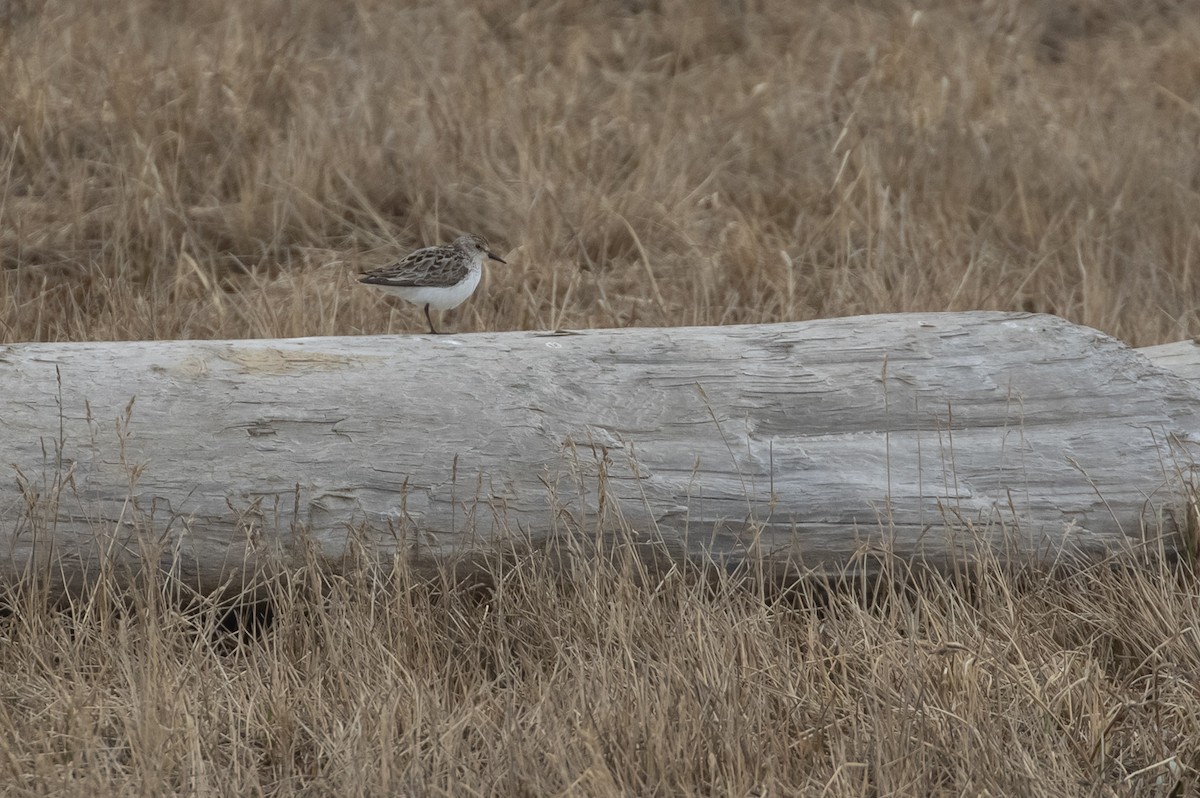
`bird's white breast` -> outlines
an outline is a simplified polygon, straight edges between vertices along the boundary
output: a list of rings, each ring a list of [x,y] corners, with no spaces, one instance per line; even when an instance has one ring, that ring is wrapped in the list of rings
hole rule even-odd
[[[410,302],[419,305],[427,304],[432,308],[439,310],[447,310],[458,306],[471,296],[480,282],[482,270],[481,264],[477,261],[472,263],[471,267],[463,281],[454,286],[430,287],[421,287],[383,286],[385,290]]]

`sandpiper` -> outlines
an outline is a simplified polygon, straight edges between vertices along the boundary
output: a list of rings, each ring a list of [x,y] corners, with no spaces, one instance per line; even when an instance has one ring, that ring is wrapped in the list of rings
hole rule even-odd
[[[479,284],[484,260],[490,259],[503,263],[507,262],[489,250],[488,241],[481,236],[469,234],[458,237],[449,245],[428,247],[416,250],[396,263],[359,274],[360,283],[376,286],[413,304],[422,305],[432,334],[439,334],[435,328],[430,315],[430,309],[447,310],[458,306],[470,296]]]

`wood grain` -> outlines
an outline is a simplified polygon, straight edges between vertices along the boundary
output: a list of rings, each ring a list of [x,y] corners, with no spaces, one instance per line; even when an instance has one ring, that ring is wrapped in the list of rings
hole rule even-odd
[[[29,568],[50,569],[68,584],[94,572],[100,560],[159,566],[205,591],[266,567],[287,567],[310,544],[334,568],[354,541],[383,557],[398,553],[419,565],[505,537],[588,541],[623,529],[677,557],[758,558],[835,569],[868,548],[942,561],[987,547],[1013,547],[1046,559],[1072,552],[1093,555],[1164,537],[1170,549],[1183,522],[1200,422],[1198,387],[1108,336],[1047,315],[931,312],[756,326],[606,330],[559,336],[525,332],[471,335],[7,345],[0,348],[0,462],[8,473],[0,483],[0,578],[10,579]]]

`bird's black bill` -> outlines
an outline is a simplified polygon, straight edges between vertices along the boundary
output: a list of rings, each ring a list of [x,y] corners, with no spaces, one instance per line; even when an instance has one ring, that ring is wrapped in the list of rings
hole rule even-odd
[[[486,253],[488,258],[499,262],[506,265],[506,261],[505,261],[490,251]]]

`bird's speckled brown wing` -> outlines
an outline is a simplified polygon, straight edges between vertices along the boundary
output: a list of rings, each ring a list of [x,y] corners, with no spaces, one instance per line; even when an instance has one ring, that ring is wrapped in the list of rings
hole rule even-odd
[[[403,287],[430,287],[456,285],[465,278],[469,270],[469,260],[452,247],[436,246],[416,250],[396,263],[362,273],[358,279],[362,284]]]

